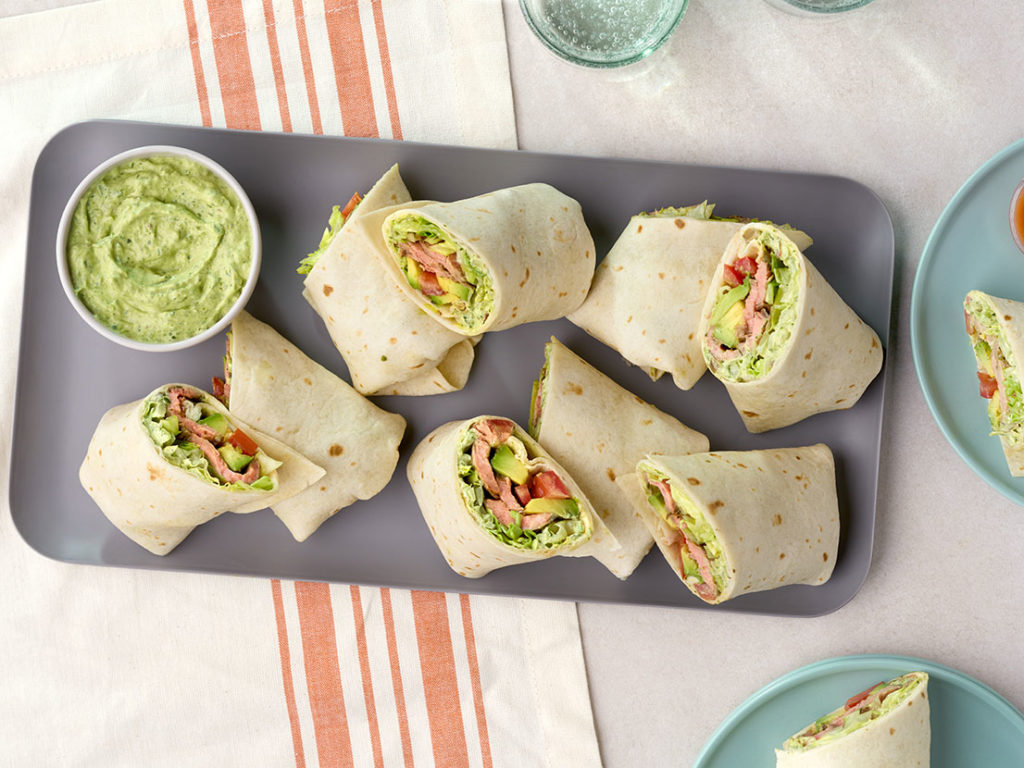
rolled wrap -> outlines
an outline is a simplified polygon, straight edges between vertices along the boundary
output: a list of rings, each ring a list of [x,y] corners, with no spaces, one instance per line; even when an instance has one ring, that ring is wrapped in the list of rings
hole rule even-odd
[[[708,289],[723,252],[733,236],[745,225],[741,222],[710,218],[713,204],[635,215],[596,269],[592,286],[584,304],[568,316],[569,320],[622,355],[626,360],[644,369],[655,379],[668,372],[679,389],[690,390],[708,369],[701,354],[700,319]],[[811,240],[804,232],[788,229],[788,234],[801,249],[810,246]]]
[[[302,351],[270,327],[243,311],[232,323],[231,342],[230,412],[286,443],[326,469],[325,477],[293,497],[273,504],[273,510],[298,541],[303,541],[340,509],[378,494],[390,480],[398,460],[398,447],[405,430],[405,418],[377,407],[338,377],[306,356]]]
[[[598,553],[594,556],[620,579],[628,578],[653,545],[653,538],[631,504],[615,484],[616,477],[634,472],[636,464],[649,453],[682,454],[708,451],[708,438],[654,407],[620,386],[553,338],[546,348],[545,365],[535,391],[530,426],[531,433],[571,474],[585,492],[599,515],[621,546],[619,550]]]
[[[510,328],[524,323],[559,318],[576,309],[586,298],[594,271],[595,247],[578,202],[546,184],[535,183],[504,189],[453,203],[417,202],[391,211],[385,216],[370,216],[362,222],[372,238],[383,235],[388,247],[387,268],[409,298],[448,329],[467,336]],[[441,309],[411,283],[400,265],[402,256],[395,229],[419,216],[464,254],[458,257],[461,271],[467,275],[474,270],[480,277],[472,299],[475,315],[471,318],[451,314],[451,307],[464,306],[457,303]]]
[[[196,527],[226,512],[249,513],[289,499],[322,477],[324,470],[281,442],[263,433],[229,413],[213,396],[189,385],[167,384],[137,401],[112,408],[103,416],[94,433],[79,472],[80,482],[108,519],[125,535],[154,554],[167,555]],[[229,422],[249,435],[267,455],[282,462],[276,473],[277,490],[273,491],[231,490],[212,484],[169,462],[161,452],[142,423],[143,405],[149,398],[179,386],[197,392],[209,407],[228,418]]]
[[[836,561],[840,525],[833,455],[827,446],[820,444],[805,447],[749,451],[700,453],[686,456],[651,456],[637,464],[637,473],[616,481],[633,502],[670,567],[695,595],[714,605],[737,596],[791,584],[823,585],[831,576]],[[680,532],[663,518],[649,500],[641,475],[665,477],[671,489],[689,500],[711,531],[721,551],[725,583],[718,593],[710,596],[701,586],[702,578],[685,577],[680,549],[684,544]]]
[[[723,382],[748,431],[756,433],[789,425],[820,412],[851,408],[878,373],[882,362],[882,348],[878,337],[837,294],[785,233],[769,224],[752,223],[737,232],[723,254],[703,307],[700,332],[704,359],[712,373]],[[770,355],[764,357],[766,371],[756,376],[729,373],[729,364],[719,362],[709,349],[710,319],[725,285],[725,269],[763,238],[769,239],[791,269],[796,295],[795,304],[776,322],[769,323],[760,343],[744,360],[759,354],[769,345]]]
[[[989,388],[987,409],[991,433],[999,437],[1008,468],[1012,476],[1024,476],[1024,395],[1020,362],[1024,357],[1024,303],[997,297],[973,289],[967,295],[964,303],[965,321],[977,364],[979,378],[984,389],[986,376]]]
[[[458,468],[461,439],[476,423],[491,420],[511,421],[501,417],[484,415],[463,421],[450,422],[437,428],[419,443],[408,461],[407,475],[421,512],[445,560],[457,574],[472,578],[481,577],[498,568],[545,559],[555,556],[583,557],[617,548],[618,544],[598,517],[581,489],[558,463],[520,427],[513,422],[513,436],[521,440],[531,458],[528,465],[531,469],[552,470],[561,478],[572,496],[579,501],[580,517],[586,528],[585,534],[573,543],[539,550],[523,550],[502,541],[483,527],[480,520],[464,500]]]
[[[445,328],[424,314],[405,294],[394,278],[385,268],[384,244],[379,232],[370,233],[359,224],[369,215],[381,209],[410,201],[410,196],[395,164],[382,176],[360,202],[304,280],[304,296],[324,322],[336,347],[344,358],[354,387],[363,394],[425,395],[459,390],[464,386],[474,359],[473,343],[462,335]]]
[[[840,737],[801,750],[794,742],[805,729],[787,741],[782,750],[775,749],[777,768],[917,768],[927,768],[930,764],[930,707],[927,693],[928,675],[922,672],[913,672],[891,681],[888,685],[906,679],[906,692],[894,707]],[[821,719],[830,720],[835,717],[847,716],[861,705],[852,708],[843,707]],[[865,704],[872,704],[870,696]]]

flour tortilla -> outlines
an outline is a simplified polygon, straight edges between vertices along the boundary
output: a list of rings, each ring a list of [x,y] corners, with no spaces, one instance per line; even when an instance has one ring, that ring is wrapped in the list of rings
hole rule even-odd
[[[707,370],[701,354],[700,319],[708,289],[725,248],[744,223],[685,216],[635,215],[596,270],[592,286],[585,303],[567,318],[591,335],[619,352],[626,360],[646,370],[655,379],[668,372],[679,389],[690,390]],[[802,249],[812,244],[810,237],[798,230],[787,230]]]
[[[593,528],[591,537],[571,549],[563,546],[534,551],[525,551],[503,543],[480,527],[464,501],[459,489],[460,483],[457,467],[460,435],[478,421],[503,417],[485,415],[462,421],[453,421],[439,427],[422,440],[413,452],[407,465],[407,475],[421,512],[437,545],[449,566],[462,577],[479,578],[496,569],[506,566],[546,559],[555,556],[581,557],[592,556],[617,548],[618,544],[596,514],[586,496],[567,471],[548,455],[546,451],[516,424],[513,434],[524,443],[533,459],[528,466],[555,470],[574,498],[579,499],[581,516]]]
[[[534,437],[568,470],[583,489],[599,515],[621,546],[619,550],[600,553],[594,556],[621,580],[632,573],[654,543],[652,536],[632,506],[615,483],[615,477],[633,472],[637,463],[649,453],[682,454],[707,451],[710,443],[706,437],[627,391],[553,338],[547,348],[546,375],[543,382],[543,409],[539,427],[534,427]]]
[[[436,224],[453,239],[478,258],[490,275],[494,293],[493,307],[484,321],[476,327],[466,329],[451,319],[438,315],[434,306],[422,293],[409,285],[399,266],[397,251],[388,248],[385,261],[389,272],[407,296],[444,327],[467,336],[510,328],[528,322],[557,319],[576,309],[585,299],[593,276],[595,260],[594,242],[583,218],[579,203],[547,184],[534,183],[499,190],[462,201],[448,203],[420,201],[389,210],[386,215],[369,216],[361,222],[370,237],[379,237],[386,231],[388,220],[409,213],[419,215]]]
[[[272,506],[275,514],[284,522],[296,540],[302,542],[337,511],[361,499],[368,499],[380,492],[389,482],[398,460],[398,447],[405,430],[405,418],[377,407],[338,377],[306,356],[302,351],[270,327],[243,311],[232,323],[230,401],[231,413],[288,444],[325,468],[327,474],[303,492]]]
[[[722,280],[722,269],[765,231],[774,231],[786,248],[795,250],[799,267],[799,293],[797,317],[788,344],[765,375],[756,380],[740,382],[726,380],[711,366],[712,373],[722,380],[748,431],[756,433],[787,426],[817,413],[851,408],[880,371],[883,353],[879,337],[839,296],[785,233],[770,225],[753,223],[738,231],[723,253],[702,312],[700,331],[702,343],[707,335],[710,318]]]
[[[156,555],[167,555],[197,526],[225,512],[250,513],[292,497],[321,478],[324,470],[284,444],[231,414],[211,395],[189,385],[168,384],[139,400],[112,408],[103,416],[94,433],[79,472],[80,482],[108,519],[126,536]],[[203,401],[251,437],[268,456],[283,462],[277,470],[277,491],[227,490],[208,482],[168,462],[153,441],[142,423],[143,403],[151,396],[180,385],[201,393]]]
[[[363,394],[427,395],[459,390],[464,387],[474,360],[474,346],[462,335],[448,330],[429,317],[405,296],[398,284],[384,268],[383,241],[378,232],[372,234],[360,226],[360,222],[375,211],[412,200],[395,165],[390,168],[365,196],[306,277],[303,295],[323,320],[335,345],[345,360],[354,387]]]
[[[686,493],[716,533],[731,576],[714,603],[721,603],[736,596],[792,584],[822,585],[830,578],[836,561],[840,528],[834,461],[830,449],[822,443],[805,447],[747,451],[701,453],[684,456],[651,456],[648,460],[669,478],[671,486]],[[674,573],[683,581],[678,532],[662,520],[650,506],[637,473],[616,480],[640,514]]]
[[[897,766],[901,768],[927,768],[930,764],[930,711],[926,678],[911,694],[894,709],[845,736],[825,745],[798,752],[788,752],[776,749],[776,768],[891,768]]]

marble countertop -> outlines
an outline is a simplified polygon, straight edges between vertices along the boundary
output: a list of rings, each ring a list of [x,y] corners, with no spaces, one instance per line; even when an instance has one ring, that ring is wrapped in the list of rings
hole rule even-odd
[[[994,0],[970,4],[969,13],[943,14],[928,0],[882,0],[834,19],[797,17],[758,0],[725,3],[694,0],[668,44],[642,63],[618,70],[591,70],[563,63],[535,40],[514,1],[504,2],[519,142],[522,149],[824,173],[849,176],[873,188],[891,213],[896,234],[896,280],[875,542],[871,570],[860,592],[838,612],[815,619],[788,619],[706,611],[581,604],[579,610],[594,713],[605,766],[690,765],[719,723],[748,696],[785,672],[821,659],[845,654],[888,653],[918,656],[958,668],[988,684],[1018,707],[1024,707],[1024,676],[1018,631],[1024,587],[1024,510],[1003,498],[970,470],[940,433],[926,405],[914,370],[909,336],[909,306],[915,270],[931,227],[961,184],[990,156],[1022,136],[1022,112],[1014,74],[1024,61],[1024,14],[1007,15],[1007,5]]]

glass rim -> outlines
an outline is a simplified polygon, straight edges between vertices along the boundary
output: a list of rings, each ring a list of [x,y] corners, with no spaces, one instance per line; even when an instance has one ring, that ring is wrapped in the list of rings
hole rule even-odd
[[[548,35],[535,20],[527,0],[519,0],[520,9],[528,25],[536,38],[550,51],[564,61],[581,66],[607,69],[627,66],[642,61],[661,48],[679,25],[688,7],[689,0],[680,0],[680,7],[674,18],[664,31],[654,41],[635,53],[613,58],[587,58],[565,49]]]

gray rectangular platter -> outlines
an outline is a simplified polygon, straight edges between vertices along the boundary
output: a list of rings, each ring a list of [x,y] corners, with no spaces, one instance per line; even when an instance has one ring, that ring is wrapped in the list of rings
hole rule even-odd
[[[377,404],[402,414],[409,422],[397,470],[382,494],[344,509],[301,545],[268,510],[245,516],[225,515],[197,529],[165,558],[151,555],[114,529],[80,486],[76,475],[94,427],[108,407],[139,398],[165,382],[184,381],[206,388],[221,368],[222,337],[180,352],[155,354],[129,350],[100,337],[77,317],[62,293],[55,266],[54,243],[59,216],[76,184],[101,160],[132,147],[164,143],[198,150],[225,166],[248,192],[260,219],[263,241],[263,273],[247,309],[346,380],[347,370],[321,322],[301,296],[302,277],[294,272],[298,260],[317,245],[332,204],[344,203],[353,191],[365,191],[395,161],[415,198],[454,200],[521,183],[546,181],[580,201],[601,258],[634,212],[711,200],[723,215],[758,216],[799,226],[815,238],[808,255],[845,300],[885,339],[889,337],[894,251],[892,224],[882,202],[864,185],[839,177],[692,165],[465,148],[390,141],[247,132],[113,121],[75,123],[54,136],[38,157],[32,184],[23,321],[12,447],[10,502],[15,525],[28,544],[44,555],[64,562],[177,571],[197,571],[447,591],[670,606],[796,616],[820,615],[837,609],[857,593],[871,563],[886,366],[856,406],[758,436],[746,433],[721,384],[708,373],[689,393],[675,388],[668,376],[656,382],[565,320],[532,324],[484,336],[467,387],[460,392],[423,398],[379,397]],[[543,345],[552,334],[623,386],[709,436],[713,450],[749,449],[827,443],[836,455],[842,530],[837,566],[831,580],[821,587],[793,586],[744,596],[711,609],[687,592],[655,549],[627,581],[619,581],[593,559],[561,558],[503,569],[476,580],[458,577],[444,563],[420,515],[405,476],[405,462],[414,445],[439,424],[484,413],[502,414],[526,424],[532,382],[543,363]]]

